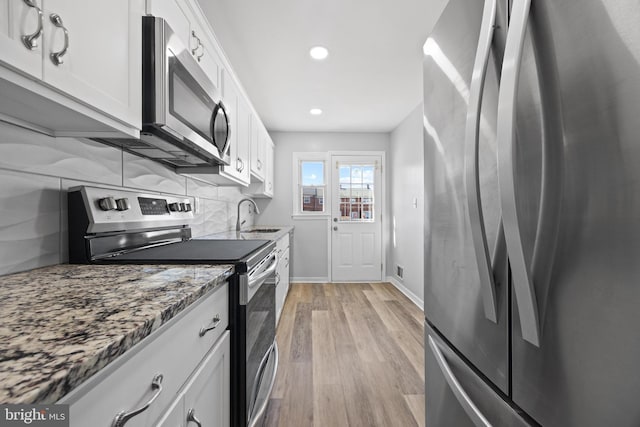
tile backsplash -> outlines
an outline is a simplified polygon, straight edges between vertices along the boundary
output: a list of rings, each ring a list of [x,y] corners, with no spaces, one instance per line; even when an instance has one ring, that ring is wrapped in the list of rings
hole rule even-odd
[[[244,196],[238,187],[219,187],[177,174],[172,170],[160,164],[87,139],[63,138],[53,138],[0,122],[0,275],[22,271],[43,266],[68,262],[67,237],[67,219],[66,192],[68,188],[79,185],[96,185],[197,197],[198,210],[192,228],[192,233],[195,237],[235,228],[237,202]],[[253,214],[249,213],[248,205],[244,204],[241,214],[246,226],[253,223]]]

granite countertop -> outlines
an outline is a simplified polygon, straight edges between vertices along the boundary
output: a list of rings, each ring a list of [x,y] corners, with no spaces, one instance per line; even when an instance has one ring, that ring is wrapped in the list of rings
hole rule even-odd
[[[0,403],[54,403],[201,297],[222,284],[234,270],[232,265],[73,265],[63,264],[0,277]]]
[[[277,226],[257,225],[248,227],[240,232],[232,231],[227,231],[213,234],[198,238],[201,239],[205,238],[212,239],[246,240],[269,240],[276,241],[287,234],[293,231],[294,227],[292,226]],[[278,232],[251,232],[255,230],[267,230],[269,229],[278,229]]]

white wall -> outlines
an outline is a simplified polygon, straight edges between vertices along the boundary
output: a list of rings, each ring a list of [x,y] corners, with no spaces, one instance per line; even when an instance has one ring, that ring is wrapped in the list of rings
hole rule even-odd
[[[329,277],[328,252],[329,238],[329,223],[330,217],[318,219],[292,219],[293,188],[292,156],[294,152],[360,151],[383,151],[389,155],[389,133],[330,133],[308,132],[274,132],[270,133],[275,145],[275,166],[274,182],[275,192],[272,200],[257,200],[262,214],[255,220],[258,225],[293,225],[295,228],[292,248],[291,271],[292,280],[305,281],[327,281]],[[383,255],[387,246],[389,209],[389,202],[383,214]],[[386,181],[386,187],[389,188],[388,167],[387,172],[383,171]]]
[[[387,275],[419,305],[423,306],[424,291],[423,287],[424,269],[423,229],[424,225],[424,182],[423,135],[422,131],[423,123],[423,108],[421,103],[409,115],[390,135],[390,168],[392,172],[390,181],[391,227],[391,242],[390,249],[387,254]],[[404,274],[402,279],[397,276],[396,271],[397,264],[404,268]]]
[[[85,184],[94,185],[106,185],[130,189],[138,189],[199,198],[199,210],[192,226],[193,235],[198,236],[233,229],[236,221],[236,203],[243,196],[236,187],[217,187],[179,175],[160,164],[90,140],[67,138],[52,138],[0,122],[0,275],[68,261],[67,236],[66,190],[73,186]],[[246,203],[240,216],[250,225],[253,221]]]

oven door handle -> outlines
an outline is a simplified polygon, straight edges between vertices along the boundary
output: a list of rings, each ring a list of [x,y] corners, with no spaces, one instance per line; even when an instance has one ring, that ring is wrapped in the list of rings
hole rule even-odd
[[[250,277],[248,282],[248,286],[250,289],[255,287],[261,285],[267,277],[273,274],[277,268],[278,260],[277,253],[273,252],[271,256],[273,260],[267,269],[260,273],[255,277]]]
[[[266,365],[269,358],[268,356],[273,353],[274,361],[274,368],[269,382],[267,396],[261,404],[259,408],[252,408],[251,413],[252,411],[251,417],[248,423],[248,427],[255,427],[263,417],[268,405],[270,396],[274,387],[278,369],[279,359],[279,353],[277,343],[275,340],[271,347],[261,362],[261,365],[256,376],[256,380],[254,383],[254,391],[252,394],[252,399],[253,403],[257,399],[258,391],[261,385]],[[256,386],[259,382],[259,386]]]

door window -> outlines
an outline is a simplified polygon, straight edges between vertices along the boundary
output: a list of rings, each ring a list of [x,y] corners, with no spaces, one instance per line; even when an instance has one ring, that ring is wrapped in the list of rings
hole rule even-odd
[[[340,209],[339,222],[375,222],[374,205],[374,190],[375,184],[374,179],[376,164],[339,164],[339,173],[338,192],[340,199]]]

